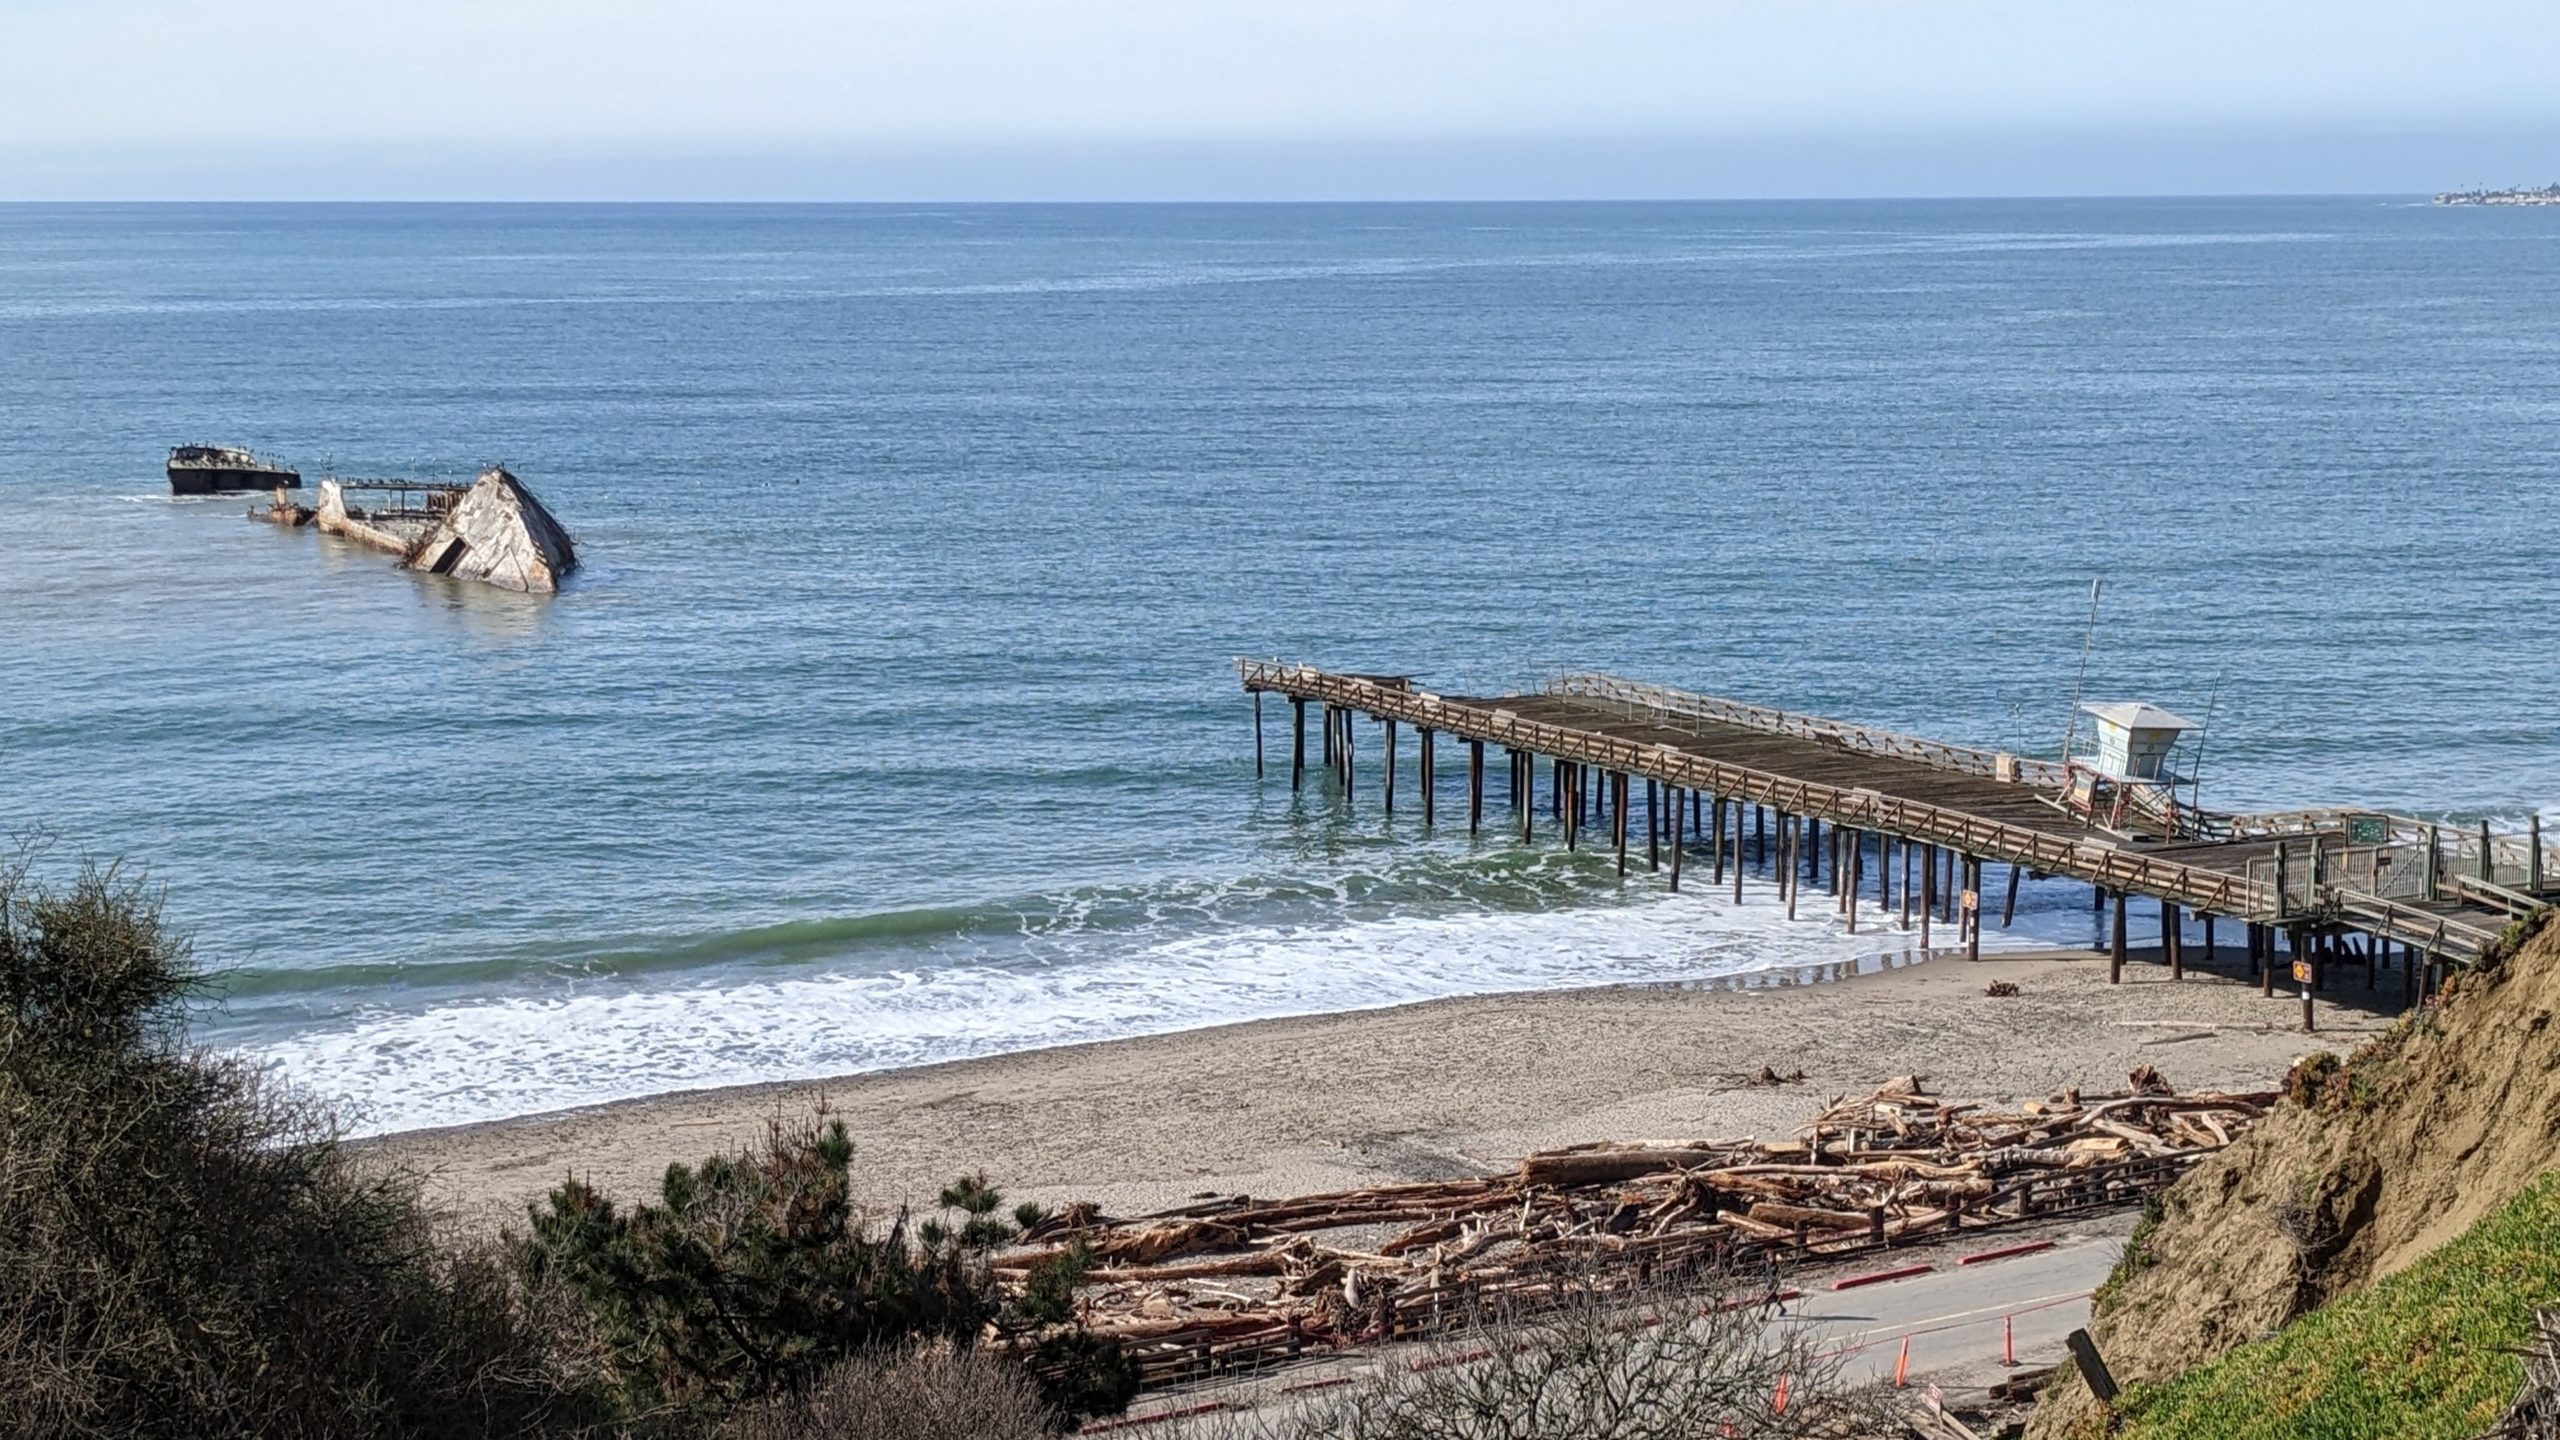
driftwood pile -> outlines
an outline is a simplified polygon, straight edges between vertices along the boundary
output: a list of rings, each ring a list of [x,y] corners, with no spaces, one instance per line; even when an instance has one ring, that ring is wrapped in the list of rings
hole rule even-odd
[[[2177,1094],[2146,1066],[2127,1093],[2086,1098],[2075,1092],[2005,1110],[1930,1097],[1916,1076],[1894,1080],[1867,1097],[1837,1101],[1788,1140],[1667,1141],[1588,1145],[1531,1155],[1509,1174],[1363,1188],[1273,1201],[1232,1195],[1133,1219],[1109,1219],[1082,1203],[1031,1229],[996,1265],[1014,1281],[1079,1246],[1090,1256],[1077,1307],[1095,1332],[1126,1342],[1286,1329],[1291,1336],[1340,1341],[1400,1331],[1393,1314],[1423,1296],[1498,1292],[1506,1281],[1610,1262],[1803,1256],[1942,1229],[2023,1218],[2027,1178],[2093,1172],[2134,1160],[2185,1161],[2228,1145],[2272,1105],[2274,1094]]]

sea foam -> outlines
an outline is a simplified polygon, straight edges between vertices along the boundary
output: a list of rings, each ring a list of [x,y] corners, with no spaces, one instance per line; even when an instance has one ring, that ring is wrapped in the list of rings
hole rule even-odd
[[[1866,910],[1860,933],[1850,936],[1819,891],[1808,890],[1792,923],[1763,877],[1753,875],[1742,904],[1700,882],[1684,895],[1576,903],[1530,912],[1478,912],[1126,936],[1114,952],[1057,961],[926,963],[743,980],[732,975],[688,984],[614,984],[582,992],[365,1013],[249,1050],[292,1080],[353,1105],[358,1130],[375,1133],[483,1120],[677,1090],[856,1073],[1251,1020],[1353,1011],[1452,997],[1618,984],[1784,975],[1870,956],[1908,954],[1918,941]],[[2039,885],[2014,930],[1986,929],[1986,951],[2088,938],[2088,911],[2065,901],[2078,888]],[[1954,928],[1936,930],[1941,953]]]

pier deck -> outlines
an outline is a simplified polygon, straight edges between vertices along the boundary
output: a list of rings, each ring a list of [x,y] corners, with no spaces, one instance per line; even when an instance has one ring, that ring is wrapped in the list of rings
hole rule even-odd
[[[1572,837],[1595,790],[1602,814],[1615,810],[1615,838],[1624,867],[1628,782],[1649,782],[1667,796],[1675,885],[1681,851],[1708,843],[1721,873],[1727,806],[1737,847],[1746,814],[1766,833],[1774,815],[1785,855],[1821,876],[1821,827],[1835,831],[1833,862],[1851,871],[1829,891],[1850,912],[1871,845],[1878,897],[1890,896],[1892,846],[1922,851],[1923,913],[1963,892],[1978,913],[1983,862],[2089,883],[2117,905],[2118,962],[2127,897],[2157,900],[2172,931],[2182,911],[2247,924],[2252,957],[2272,964],[2278,933],[2317,955],[2337,958],[2331,943],[2352,935],[2445,962],[2475,960],[2516,913],[2549,896],[2560,862],[2540,837],[2475,835],[2376,812],[2325,810],[2261,816],[2185,815],[2183,833],[2145,836],[2103,829],[2059,805],[2065,771],[2053,762],[1963,747],[1601,676],[1569,677],[1537,693],[1444,698],[1394,676],[1336,674],[1303,666],[1240,661],[1246,691],[1288,697],[1296,707],[1293,769],[1305,770],[1304,710],[1313,703],[1326,711],[1325,758],[1346,783],[1352,775],[1349,715],[1366,715],[1386,726],[1385,803],[1393,807],[1395,726],[1419,732],[1425,789],[1431,784],[1435,736],[1469,744],[1469,823],[1482,822],[1485,745],[1511,751],[1513,812],[1536,810],[1518,794],[1540,757],[1557,768],[1548,803]],[[1953,885],[1930,884],[1944,861]]]

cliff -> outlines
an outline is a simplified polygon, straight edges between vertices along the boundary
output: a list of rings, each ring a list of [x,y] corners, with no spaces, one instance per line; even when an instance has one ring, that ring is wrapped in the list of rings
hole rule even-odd
[[[2340,1064],[2316,1059],[2296,1067],[2288,1102],[2249,1135],[2172,1186],[2130,1242],[2116,1277],[2100,1293],[2091,1330],[2115,1377],[2130,1392],[2161,1383],[2278,1330],[2318,1307],[2399,1274],[2516,1201],[2560,1156],[2560,925],[2543,925],[2535,935],[2522,926],[2509,956],[2449,986],[2445,999]],[[2046,1439],[2104,1433],[2099,1407],[2075,1373],[2065,1372],[2042,1398],[2028,1434]]]

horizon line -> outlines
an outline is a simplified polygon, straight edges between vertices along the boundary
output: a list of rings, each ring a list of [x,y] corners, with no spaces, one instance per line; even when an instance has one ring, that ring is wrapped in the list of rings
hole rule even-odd
[[[1784,203],[1881,203],[1956,204],[1989,202],[2194,201],[2405,199],[2464,193],[2475,186],[2439,190],[2235,190],[2083,192],[1877,193],[1819,192],[1757,195],[1479,196],[1416,196],[1125,198],[1102,196],[1066,198],[906,197],[836,198],[780,197],[576,197],[534,198],[494,196],[364,197],[285,197],[281,196],[101,198],[0,197],[0,208],[105,208],[159,206],[335,206],[414,207],[473,205],[540,207],[554,206],[850,208],[936,206],[987,208],[1075,207],[1440,206],[1742,205]]]

